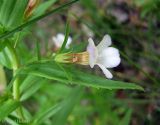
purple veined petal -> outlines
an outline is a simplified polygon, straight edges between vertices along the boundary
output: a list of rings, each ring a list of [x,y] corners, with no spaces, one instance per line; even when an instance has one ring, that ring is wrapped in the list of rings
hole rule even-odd
[[[100,52],[102,51],[112,44],[111,37],[109,35],[105,35],[100,43],[97,45],[98,53],[102,53]]]
[[[101,69],[105,75],[107,77],[105,78],[112,79],[113,77],[113,76],[109,70],[105,68],[106,67],[101,64],[97,64]]]
[[[93,68],[97,59],[97,49],[95,45],[93,40],[90,38],[88,40],[89,43],[87,47],[87,51],[89,54],[89,64],[91,68]]]

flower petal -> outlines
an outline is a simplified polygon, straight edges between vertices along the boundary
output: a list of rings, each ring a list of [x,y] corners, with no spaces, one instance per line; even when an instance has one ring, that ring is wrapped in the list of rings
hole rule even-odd
[[[59,48],[61,47],[65,38],[64,34],[60,33],[58,33],[55,38],[54,36],[52,39],[56,47]],[[69,35],[66,45],[65,49],[66,48],[69,49],[69,47],[72,41],[72,39]]]
[[[105,75],[106,77],[106,78],[110,79],[114,77],[113,76],[109,70],[105,68],[106,67],[100,64],[97,64],[101,69]]]
[[[56,47],[59,48],[61,47],[61,45],[57,38],[58,37],[52,37],[53,42]]]
[[[72,44],[72,39],[69,35],[68,40],[66,44],[66,48],[69,49],[71,42]]]
[[[97,59],[97,49],[95,45],[93,40],[90,38],[88,40],[89,43],[87,47],[87,51],[89,54],[89,64],[91,68],[93,68]]]
[[[111,37],[109,35],[105,35],[102,40],[97,46],[98,51],[99,53],[105,49],[112,44]]]
[[[97,62],[98,63],[102,64],[103,65],[107,68],[111,68],[115,67],[119,65],[121,60],[120,57],[120,55],[118,49],[117,49],[113,47],[108,47],[108,48],[102,51],[98,57]]]
[[[113,57],[121,55],[119,54],[119,50],[117,48],[111,47],[109,47],[105,49],[100,53],[99,54],[100,57]]]
[[[65,37],[64,34],[60,33],[58,33],[57,36],[58,41],[62,44],[64,40]]]
[[[121,59],[120,61],[120,57],[112,57],[114,58],[110,58],[107,62],[104,63],[106,64],[104,64],[106,68],[112,68],[117,67],[120,63]]]

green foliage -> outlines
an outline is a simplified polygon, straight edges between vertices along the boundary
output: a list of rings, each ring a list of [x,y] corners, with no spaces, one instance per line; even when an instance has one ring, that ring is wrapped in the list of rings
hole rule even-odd
[[[9,18],[10,18],[8,22],[7,27],[12,28],[18,26],[22,23],[24,17],[24,13],[28,3],[28,0],[18,0],[15,2],[14,0],[15,5],[13,11],[12,9],[12,13],[11,13]]]
[[[41,123],[48,119],[50,117],[54,115],[62,108],[62,104],[57,104],[57,105],[50,107],[46,107],[48,108],[44,110],[46,111],[38,112],[40,113],[36,115],[33,121],[33,124],[37,124],[36,125]]]
[[[131,117],[132,111],[130,108],[126,113],[124,117],[120,123],[118,124],[121,125],[129,125]]]
[[[20,102],[12,99],[9,99],[5,101],[6,102],[1,103],[0,110],[1,111],[0,116],[0,120],[2,120],[10,114],[16,109],[20,106]]]
[[[5,66],[10,69],[15,69],[17,65],[16,66],[17,62],[17,58],[15,54],[15,51],[11,46],[9,42],[10,41],[5,41],[6,45],[3,50],[3,51],[0,52],[0,59],[1,57],[0,63],[4,66]]]
[[[45,11],[53,5],[57,0],[48,0],[50,1],[46,1],[40,4],[36,9],[33,14],[33,17],[37,17],[45,13]]]
[[[4,34],[0,35],[0,39],[3,39],[8,37],[19,31],[20,31],[24,28],[34,23],[35,23],[41,19],[42,19],[54,13],[59,11],[64,8],[65,8],[70,5],[78,1],[79,0],[74,0],[72,1],[67,3],[59,7],[52,10],[37,17],[25,23],[10,31],[6,33],[2,33]]]
[[[143,90],[140,86],[136,85],[135,85],[132,83],[127,83],[119,81],[108,80],[104,78],[102,78],[89,74],[79,71],[71,69],[67,69],[67,67],[64,69],[68,72],[67,73],[62,70],[58,64],[53,61],[54,62],[40,63],[36,63],[30,64],[25,67],[21,69],[20,68],[19,74],[28,74],[37,76],[42,77],[49,79],[58,80],[56,81],[67,83],[71,83],[88,86],[98,88],[115,89],[136,89]],[[69,74],[69,78],[68,76],[67,74]]]
[[[55,125],[65,125],[68,117],[72,111],[77,102],[79,102],[82,95],[82,93],[84,89],[81,87],[76,87],[78,88],[74,88],[69,95],[68,98],[66,98],[63,102],[63,107],[59,110],[61,111],[57,112],[56,116],[54,117],[53,121]]]
[[[160,17],[160,14],[158,10],[159,10],[160,5],[160,1],[158,0],[146,0],[148,1],[142,0],[143,1],[136,0],[135,3],[136,4],[144,9],[142,10],[141,15],[143,18],[147,15],[151,15],[152,17],[152,13],[155,12],[156,12],[157,16]]]
[[[10,2],[6,1],[3,1],[2,5],[1,3],[0,14],[0,21],[1,19],[0,23],[4,26],[6,26],[8,22],[10,19],[11,18],[9,18],[13,10],[15,4],[15,0],[10,0]]]
[[[22,95],[20,100],[24,101],[25,100],[29,98],[31,96],[43,86],[47,81],[44,79],[37,77],[35,77],[30,75],[26,77],[22,83],[20,87],[20,91],[23,93],[21,93]]]
[[[28,3],[28,0],[11,0],[8,2],[9,1],[5,1],[1,4],[0,13],[0,18],[1,22],[0,22],[7,30],[18,26],[22,23],[25,10],[26,7]]]

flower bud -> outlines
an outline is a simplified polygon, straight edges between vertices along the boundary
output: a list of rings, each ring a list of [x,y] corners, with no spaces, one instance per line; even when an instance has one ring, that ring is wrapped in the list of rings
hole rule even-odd
[[[36,8],[39,3],[40,0],[29,0],[28,4],[25,11],[25,18],[29,18],[33,13],[34,9]]]

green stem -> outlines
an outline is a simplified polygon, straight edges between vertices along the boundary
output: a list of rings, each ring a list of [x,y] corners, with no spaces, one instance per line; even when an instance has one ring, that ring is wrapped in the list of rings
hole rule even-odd
[[[16,77],[16,78],[13,83],[13,91],[12,95],[13,93],[13,98],[18,101],[20,100],[20,80],[19,76],[16,76],[16,73],[20,66],[20,62],[16,52],[14,48],[9,44],[8,45],[8,52],[9,50],[8,55],[9,56],[11,61],[12,61],[13,73],[13,78]],[[20,117],[18,118],[24,119],[24,115],[23,114],[22,109],[20,106],[16,111],[18,116]]]
[[[20,81],[19,77],[17,77],[14,82],[13,85],[13,98],[18,101],[20,100]],[[25,119],[23,114],[22,107],[18,107],[20,108],[17,108],[16,113],[17,111],[17,115],[18,115],[20,119],[24,120]],[[18,69],[16,69],[14,70],[13,71],[13,77],[17,76],[16,75],[16,71]]]
[[[20,95],[19,84],[19,78],[17,77],[14,82],[13,87],[13,95],[14,99],[19,100],[20,99]],[[16,75],[16,69],[14,69],[13,72],[13,77],[17,76]]]
[[[13,96],[15,100],[19,101],[20,99],[20,85],[19,87],[20,83],[19,81],[20,81],[19,77],[17,77],[14,82],[13,85]],[[16,113],[17,111],[17,114],[21,120],[24,120],[25,119],[23,113],[21,105],[18,109],[17,107]],[[14,72],[13,74],[13,78],[16,74],[16,70],[12,71]]]
[[[20,100],[20,79],[18,75],[13,84],[13,98],[18,101]],[[17,111],[17,115],[18,115],[20,119],[24,120],[25,119],[23,114],[22,107],[18,107],[20,108],[17,108],[16,113]],[[16,71],[18,70],[19,65],[19,61],[17,60],[18,61],[17,65],[17,69],[14,69],[13,72],[13,77],[17,76],[16,75]]]

